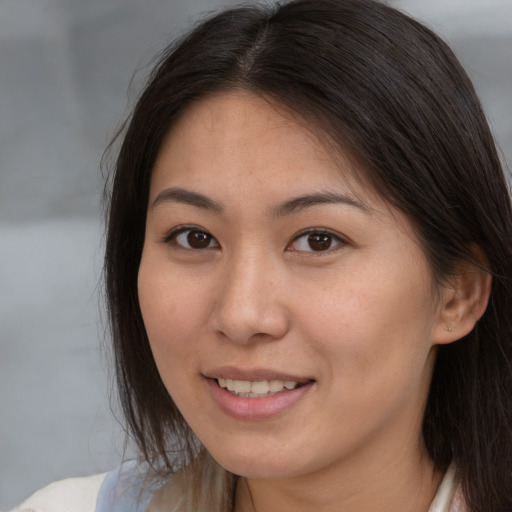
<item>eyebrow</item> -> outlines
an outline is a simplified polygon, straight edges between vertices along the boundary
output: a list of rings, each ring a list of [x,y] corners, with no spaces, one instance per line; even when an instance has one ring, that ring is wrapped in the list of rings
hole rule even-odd
[[[305,209],[324,204],[343,204],[357,208],[366,213],[370,213],[372,209],[364,203],[344,194],[327,191],[307,194],[286,201],[278,205],[272,209],[273,216],[280,217],[295,213]],[[153,208],[161,204],[170,203],[180,203],[190,205],[217,213],[221,213],[225,210],[223,204],[201,193],[177,187],[168,188],[160,192],[152,203]]]
[[[222,213],[224,209],[223,205],[216,201],[200,193],[180,188],[169,188],[160,192],[155,199],[152,205],[153,208],[161,204],[171,202],[175,202],[194,206],[217,213]]]
[[[305,209],[324,204],[343,204],[357,208],[366,213],[370,213],[372,209],[364,203],[344,194],[327,191],[303,195],[284,202],[277,206],[273,211],[274,216],[279,217],[294,213]]]

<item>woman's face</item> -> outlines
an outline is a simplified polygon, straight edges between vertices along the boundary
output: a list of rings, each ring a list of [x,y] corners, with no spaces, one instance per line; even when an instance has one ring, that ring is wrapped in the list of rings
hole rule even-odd
[[[421,423],[435,355],[436,332],[440,330],[436,295],[427,261],[408,219],[354,179],[349,162],[338,156],[335,163],[311,132],[265,100],[243,92],[221,94],[194,104],[171,130],[162,146],[152,174],[145,240],[138,280],[140,305],[154,357],[165,386],[192,429],[216,459],[234,473],[255,478],[273,478],[305,475],[350,463],[378,463],[415,449],[421,453]]]

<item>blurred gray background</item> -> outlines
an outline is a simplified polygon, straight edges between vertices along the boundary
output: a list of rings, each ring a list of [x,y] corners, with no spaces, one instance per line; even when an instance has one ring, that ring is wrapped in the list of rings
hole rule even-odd
[[[123,454],[123,432],[114,419],[109,404],[108,351],[103,350],[105,323],[101,313],[99,285],[103,242],[100,203],[103,181],[99,166],[104,149],[133,102],[155,53],[207,11],[242,2],[211,0],[0,0],[0,509],[7,510],[36,489],[56,479],[106,470],[117,465]],[[456,51],[476,85],[505,158],[512,162],[512,0],[398,0],[390,2],[426,22],[446,39]]]

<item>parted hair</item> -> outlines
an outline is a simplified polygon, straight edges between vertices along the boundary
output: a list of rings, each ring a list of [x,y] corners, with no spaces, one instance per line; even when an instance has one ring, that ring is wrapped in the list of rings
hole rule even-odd
[[[388,202],[406,214],[415,227],[436,281],[441,282],[463,261],[478,265],[472,258],[471,246],[477,245],[485,252],[493,282],[488,308],[472,332],[456,342],[439,347],[423,422],[423,436],[429,453],[438,469],[455,463],[470,512],[510,512],[512,508],[512,213],[509,188],[486,118],[468,76],[448,46],[428,28],[398,10],[372,0],[297,0],[278,4],[241,6],[211,16],[163,51],[140,96],[122,134],[122,142],[107,191],[108,200],[105,281],[120,398],[129,429],[144,459],[169,473],[200,458],[202,450],[162,383],[153,359],[138,303],[137,276],[142,253],[152,168],[165,134],[192,103],[220,91],[243,90],[268,98],[289,109],[330,139],[332,148],[353,155],[366,181]],[[225,498],[224,510],[229,510],[232,498]]]

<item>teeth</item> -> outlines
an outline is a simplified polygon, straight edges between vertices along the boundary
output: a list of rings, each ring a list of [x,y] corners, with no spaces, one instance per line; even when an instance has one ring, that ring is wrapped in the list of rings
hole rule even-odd
[[[284,387],[284,383],[283,381],[275,380],[271,380],[269,383],[269,387],[271,392],[277,392],[282,391],[283,387]]]
[[[231,392],[237,395],[245,396],[249,397],[269,395],[287,390],[291,390],[297,387],[299,383],[292,381],[271,380],[269,381],[247,381],[218,378],[219,387],[226,388]]]
[[[256,382],[252,382],[250,386],[250,392],[258,394],[266,394],[269,392],[270,386],[268,381],[258,381]]]

